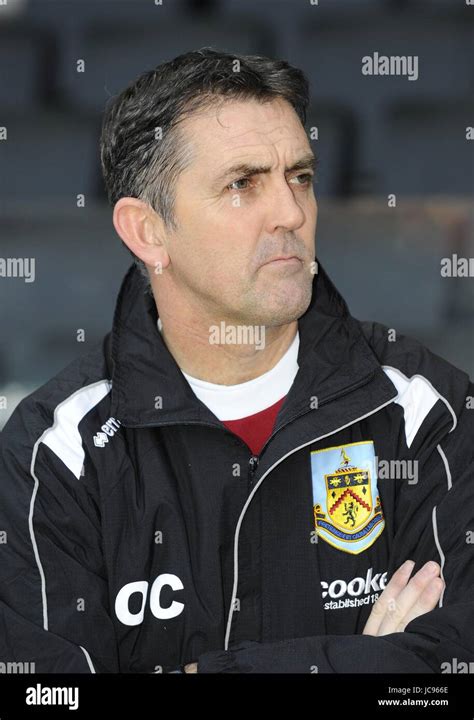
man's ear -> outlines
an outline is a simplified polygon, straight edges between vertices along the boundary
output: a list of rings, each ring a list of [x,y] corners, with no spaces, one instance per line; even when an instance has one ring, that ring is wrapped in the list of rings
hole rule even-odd
[[[166,247],[163,241],[165,235],[163,222],[159,215],[152,209],[148,203],[133,197],[123,197],[118,200],[114,207],[113,216],[113,223],[117,233],[130,250],[148,266],[152,268],[160,267],[165,268],[169,264],[170,260]]]

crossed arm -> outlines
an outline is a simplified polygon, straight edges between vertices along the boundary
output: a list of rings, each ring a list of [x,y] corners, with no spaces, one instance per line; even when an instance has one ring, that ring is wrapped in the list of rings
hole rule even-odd
[[[434,609],[438,602],[445,584],[440,576],[440,567],[435,561],[429,561],[411,578],[411,574],[415,564],[413,560],[408,560],[397,569],[381,595],[375,602],[362,634],[378,637],[396,632],[403,632],[407,624],[416,618]],[[198,673],[198,663],[195,662],[185,665],[185,673]]]

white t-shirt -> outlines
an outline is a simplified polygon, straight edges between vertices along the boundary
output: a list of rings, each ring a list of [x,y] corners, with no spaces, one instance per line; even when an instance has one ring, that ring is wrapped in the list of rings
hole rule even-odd
[[[300,339],[298,329],[295,336],[287,351],[271,370],[249,381],[233,385],[216,384],[196,378],[182,371],[184,376],[192,388],[195,394],[211,411],[220,420],[235,420],[253,415],[273,405],[287,394],[294,380],[299,368],[297,361]],[[161,322],[158,317],[157,326],[161,333]]]

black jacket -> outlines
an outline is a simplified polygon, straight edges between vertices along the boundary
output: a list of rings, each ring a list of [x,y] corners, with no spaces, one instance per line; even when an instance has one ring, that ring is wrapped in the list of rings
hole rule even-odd
[[[474,643],[474,388],[466,375],[413,340],[397,335],[380,324],[355,320],[323,269],[315,276],[311,306],[299,320],[298,374],[279,412],[274,430],[258,458],[195,396],[157,330],[157,309],[135,265],[123,279],[111,332],[100,345],[78,359],[19,404],[0,435],[0,660],[34,662],[36,672],[167,672],[197,660],[199,672],[445,672],[450,663],[473,660]],[[372,607],[392,574],[408,557],[416,561],[415,573],[429,558],[441,564],[446,587],[438,608],[409,623],[405,631],[376,638],[361,634]]]

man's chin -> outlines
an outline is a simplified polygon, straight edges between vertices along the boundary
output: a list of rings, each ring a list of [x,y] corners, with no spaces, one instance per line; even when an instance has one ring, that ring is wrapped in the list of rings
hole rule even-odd
[[[283,301],[275,302],[274,306],[270,305],[266,307],[265,312],[261,313],[261,319],[259,324],[269,327],[274,327],[288,324],[300,318],[305,313],[309,306],[311,301],[311,289],[306,293],[302,294],[299,299],[285,297]]]

